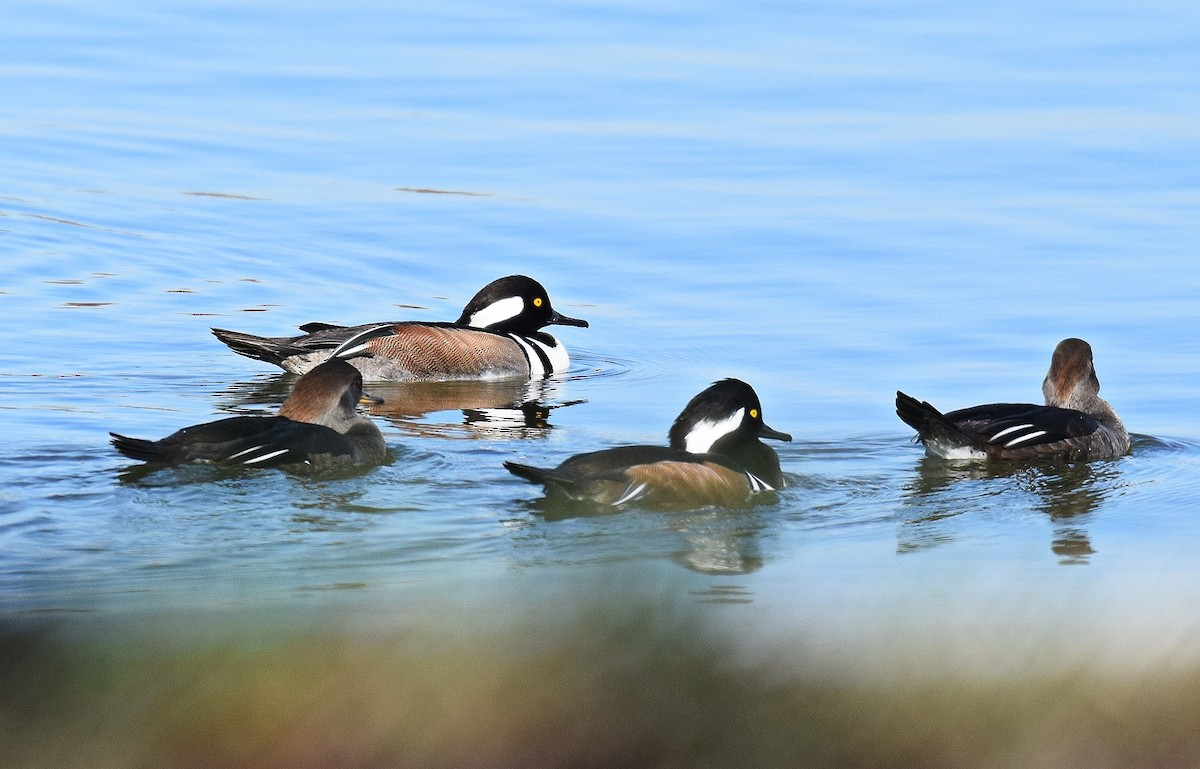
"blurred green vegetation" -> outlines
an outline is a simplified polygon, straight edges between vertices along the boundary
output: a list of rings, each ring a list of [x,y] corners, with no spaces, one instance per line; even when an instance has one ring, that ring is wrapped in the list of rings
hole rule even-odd
[[[601,603],[466,631],[471,621],[341,625],[334,616],[294,623],[179,617],[99,627],[72,620],[71,626],[8,627],[0,643],[0,753],[5,767],[193,767],[206,769],[344,767],[943,767],[1080,768],[1189,766],[1200,764],[1200,670],[1174,669],[1113,676],[1102,670],[1060,671],[991,679],[898,670],[881,681],[824,672],[818,658],[773,660],[743,654],[692,616],[660,607]]]

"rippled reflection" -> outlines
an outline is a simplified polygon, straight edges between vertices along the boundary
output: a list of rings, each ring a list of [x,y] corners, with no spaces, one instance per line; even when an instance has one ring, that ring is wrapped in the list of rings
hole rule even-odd
[[[369,407],[369,413],[385,417],[392,425],[411,435],[446,435],[461,434],[461,430],[446,431],[449,423],[426,420],[427,415],[442,412],[458,411],[463,415],[458,427],[466,428],[466,437],[507,438],[525,438],[542,436],[551,429],[550,416],[553,410],[585,402],[565,399],[565,383],[558,378],[532,381],[393,382],[370,385],[371,394],[383,398],[385,403]]]
[[[751,573],[761,568],[764,561],[759,540],[761,521],[750,511],[735,511],[712,509],[671,516],[670,527],[681,535],[683,547],[673,554],[674,561],[691,570],[709,575],[738,575]]]
[[[585,402],[581,399],[571,400],[566,397],[567,381],[562,377],[540,380],[509,380],[489,381],[471,380],[428,382],[376,382],[367,384],[366,389],[370,394],[383,399],[383,403],[367,407],[367,413],[382,417],[406,434],[415,436],[430,435],[454,437],[466,437],[516,438],[541,436],[553,428],[549,418],[553,410]],[[286,398],[293,376],[279,375],[268,379],[236,384],[220,393],[225,411],[259,413],[264,405],[274,406]],[[461,412],[461,420],[429,419],[430,415],[443,412]]]
[[[765,561],[760,541],[765,526],[763,510],[771,507],[771,500],[765,499],[745,508],[730,509],[713,507],[688,511],[636,508],[616,508],[587,501],[571,500],[555,496],[537,498],[525,503],[530,513],[550,525],[574,519],[604,520],[617,516],[645,516],[646,523],[633,526],[644,532],[639,536],[647,545],[668,553],[674,562],[694,572],[713,575],[739,575],[752,573],[760,569]],[[623,527],[613,526],[612,531]]]
[[[1046,514],[1053,526],[1053,536],[1050,546],[1061,564],[1086,564],[1094,551],[1088,534],[1087,525],[1092,512],[1120,486],[1119,462],[1087,462],[1041,464],[978,462],[950,462],[925,456],[918,465],[916,478],[906,486],[904,506],[911,511],[904,519],[897,549],[903,553],[940,545],[956,540],[955,521],[962,514],[1000,511],[1008,515],[1019,514],[1026,509]],[[974,525],[963,522],[968,533]]]

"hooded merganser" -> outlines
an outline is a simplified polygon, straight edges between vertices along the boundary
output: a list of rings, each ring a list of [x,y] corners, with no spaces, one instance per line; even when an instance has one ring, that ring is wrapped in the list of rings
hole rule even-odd
[[[300,377],[276,416],[237,416],[184,428],[160,440],[137,439],[110,432],[112,445],[122,454],[130,458],[156,464],[175,464],[191,462],[240,466],[277,467],[290,472],[306,474],[381,464],[386,455],[385,441],[378,427],[355,409],[360,402],[381,402],[363,392],[362,374],[339,355],[327,361]]]
[[[953,459],[1011,459],[1056,458],[1083,460],[1113,458],[1128,453],[1131,444],[1128,432],[1110,405],[1099,396],[1100,383],[1094,369],[1092,349],[1086,341],[1070,337],[1057,344],[1043,387],[1046,405],[1004,403],[984,405],[943,413],[927,403],[897,391],[896,410],[901,419],[918,431],[917,440],[924,444],[928,455]]]
[[[292,337],[263,337],[215,328],[213,333],[237,353],[274,364],[294,373],[305,373],[329,357],[329,352],[360,331],[381,326],[391,326],[391,333],[372,339],[366,349],[370,356],[355,359],[353,365],[361,370],[368,381],[392,381],[523,378],[537,379],[567,370],[570,361],[566,349],[554,336],[539,330],[550,324],[587,327],[587,321],[562,315],[552,308],[547,292],[538,282],[526,276],[516,275],[493,280],[473,297],[455,323],[401,321],[348,327],[322,323],[310,323],[300,327],[305,334]]]
[[[768,427],[763,420],[759,398],[749,385],[737,379],[726,379],[715,383],[691,399],[669,430],[670,446],[639,445],[618,447],[573,456],[555,468],[544,469],[507,461],[505,467],[519,477],[544,485],[551,494],[613,506],[634,502],[669,508],[693,508],[709,506],[736,506],[746,504],[756,493],[781,489],[786,485],[776,452],[758,439],[767,438],[790,441],[791,436]]]

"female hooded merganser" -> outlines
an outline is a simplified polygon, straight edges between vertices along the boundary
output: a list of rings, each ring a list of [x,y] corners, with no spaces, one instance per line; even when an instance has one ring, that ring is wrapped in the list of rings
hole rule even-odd
[[[137,439],[111,433],[113,446],[122,454],[130,458],[156,464],[174,464],[192,462],[240,466],[277,467],[290,472],[306,474],[381,464],[386,455],[385,441],[378,427],[355,409],[360,402],[374,402],[379,400],[364,394],[361,373],[340,356],[325,362],[300,377],[276,416],[237,416],[184,428],[160,440]]]
[[[918,431],[918,441],[924,444],[929,455],[952,459],[990,458],[1005,459],[1057,458],[1081,460],[1114,458],[1128,453],[1131,444],[1128,432],[1110,405],[1098,395],[1100,384],[1094,368],[1090,344],[1080,339],[1068,338],[1057,344],[1043,387],[1046,405],[1022,404],[989,404],[943,413],[927,403],[897,391],[896,410],[901,419]]]
[[[552,308],[547,292],[538,282],[526,276],[516,275],[494,280],[474,296],[454,323],[404,321],[368,324],[350,327],[313,322],[300,327],[305,334],[292,337],[263,337],[215,328],[211,331],[237,353],[278,365],[293,373],[305,373],[329,357],[330,351],[357,333],[382,326],[391,326],[391,333],[371,340],[366,350],[371,356],[355,359],[354,363],[368,381],[392,381],[523,378],[536,379],[566,371],[570,362],[565,348],[555,337],[539,329],[552,324],[587,327],[587,321],[562,315]]]
[[[654,506],[677,508],[743,505],[759,492],[783,489],[785,482],[776,452],[758,439],[767,438],[790,441],[790,435],[773,430],[764,423],[758,396],[748,384],[736,379],[726,379],[715,383],[691,399],[669,430],[670,446],[625,446],[573,456],[555,468],[544,469],[506,461],[504,466],[517,476],[545,486],[547,492],[571,499],[616,506],[635,501]]]

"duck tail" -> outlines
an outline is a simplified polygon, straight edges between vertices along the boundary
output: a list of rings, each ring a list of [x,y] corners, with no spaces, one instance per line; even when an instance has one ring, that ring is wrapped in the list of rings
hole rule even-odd
[[[917,441],[927,445],[969,447],[972,443],[971,439],[960,430],[958,426],[935,407],[927,402],[920,401],[898,390],[896,396],[896,412],[900,419],[917,431]]]
[[[235,352],[244,356],[274,364],[279,366],[289,354],[285,339],[257,336],[245,333],[216,328],[212,328],[212,333]]]
[[[557,473],[557,468],[540,468],[509,461],[505,461],[504,466],[513,474],[523,479],[542,486],[548,499],[574,501],[579,501],[589,499],[586,488],[581,488],[576,479],[565,477]]]
[[[537,484],[546,485],[554,480],[549,470],[544,469],[509,461],[503,463],[505,468],[518,477]]]
[[[167,455],[156,441],[129,437],[110,432],[111,443],[118,452],[131,459],[148,462],[159,462],[170,461]]]

